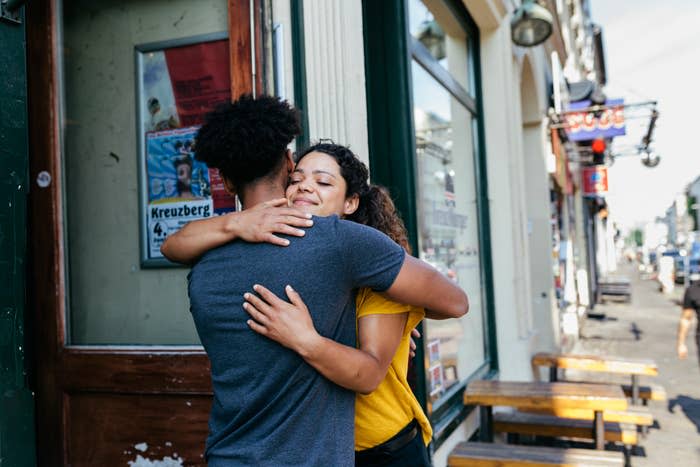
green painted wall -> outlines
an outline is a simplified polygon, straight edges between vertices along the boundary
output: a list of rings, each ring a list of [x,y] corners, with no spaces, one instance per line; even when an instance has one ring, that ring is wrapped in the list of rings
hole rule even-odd
[[[26,218],[28,183],[27,100],[26,89],[25,35],[24,25],[0,20],[0,70],[4,70],[0,85],[0,466],[15,467],[35,465],[34,420],[34,405],[33,396],[27,385],[24,326],[25,296]]]

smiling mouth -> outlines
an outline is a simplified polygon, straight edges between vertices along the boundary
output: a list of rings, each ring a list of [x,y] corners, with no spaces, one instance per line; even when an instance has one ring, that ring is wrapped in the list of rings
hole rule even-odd
[[[313,202],[309,200],[303,199],[294,199],[293,202],[294,205],[315,206],[318,203]]]

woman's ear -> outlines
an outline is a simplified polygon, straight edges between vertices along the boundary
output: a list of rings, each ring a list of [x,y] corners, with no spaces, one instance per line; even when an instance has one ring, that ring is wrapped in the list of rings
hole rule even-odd
[[[345,199],[343,212],[344,216],[348,216],[354,213],[358,209],[359,205],[359,194],[355,194],[350,197]]]

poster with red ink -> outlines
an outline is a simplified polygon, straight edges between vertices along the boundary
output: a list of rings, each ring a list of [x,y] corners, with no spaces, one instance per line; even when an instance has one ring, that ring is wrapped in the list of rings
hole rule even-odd
[[[192,220],[235,211],[235,198],[227,193],[217,170],[208,167],[194,158],[197,131],[203,122],[205,115],[219,104],[230,100],[229,41],[224,37],[205,36],[136,47],[137,61],[137,100],[139,116],[139,155],[141,176],[142,248],[142,266],[161,266],[169,264],[162,256],[159,249],[166,237]],[[189,215],[162,217],[181,210]]]

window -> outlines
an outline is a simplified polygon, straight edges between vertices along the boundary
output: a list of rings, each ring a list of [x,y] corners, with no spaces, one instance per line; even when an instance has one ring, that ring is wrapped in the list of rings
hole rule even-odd
[[[435,427],[437,442],[449,435],[450,429],[463,415],[461,395],[467,381],[485,376],[488,371],[495,369],[489,345],[489,339],[493,313],[489,311],[490,261],[488,243],[488,215],[483,215],[486,205],[483,155],[480,151],[480,118],[478,106],[477,60],[475,50],[478,45],[476,30],[461,5],[447,1],[431,0],[409,0],[408,7],[409,46],[412,58],[410,67],[413,126],[415,141],[415,173],[414,180],[416,231],[419,256],[458,283],[470,296],[470,313],[459,320],[425,321],[423,327],[424,357],[423,377],[426,409]]]
[[[461,320],[429,321],[424,322],[424,336],[427,348],[427,369],[426,374],[430,404],[435,403],[448,393],[450,388],[477,370],[485,359],[482,304],[480,297],[483,286],[480,275],[479,219],[475,183],[472,115],[415,61],[412,66],[416,152],[419,255],[460,285],[470,296],[470,314]]]
[[[107,344],[166,344],[197,345],[198,339],[188,308],[185,268],[144,269],[141,265],[141,227],[139,215],[139,134],[147,132],[180,131],[199,122],[192,115],[201,113],[202,94],[212,104],[229,98],[211,91],[228,90],[228,79],[227,2],[223,0],[206,0],[194,11],[188,1],[119,2],[115,1],[93,2],[75,0],[62,2],[63,112],[64,116],[63,151],[65,186],[68,305],[67,328],[68,343],[80,345]],[[213,51],[219,63],[223,54],[226,65],[225,78],[214,84],[198,79],[182,55],[191,51],[199,58],[200,50]],[[176,195],[178,178],[172,163],[162,167],[170,171],[161,177],[151,176],[152,193]],[[178,51],[179,68],[187,77],[176,78],[167,54],[171,51]],[[148,75],[145,80],[153,86],[139,86],[138,68]],[[191,181],[196,181],[202,173],[191,166]],[[189,99],[181,106],[176,98],[178,93]],[[201,191],[193,190],[192,196],[203,197]],[[137,98],[140,90],[151,94]],[[134,55],[141,50],[138,66]],[[159,83],[168,83],[164,92]],[[138,108],[146,113],[139,118]]]
[[[411,69],[414,125],[416,145],[416,173],[415,186],[417,213],[419,255],[460,285],[470,296],[470,313],[460,320],[426,321],[424,327],[426,404],[430,414],[449,402],[455,393],[459,393],[463,383],[483,366],[488,354],[484,330],[485,316],[482,295],[484,288],[481,260],[479,202],[477,187],[477,163],[478,115],[476,103],[474,71],[477,65],[470,54],[470,38],[458,15],[446,2],[411,0],[408,9],[412,59]]]

